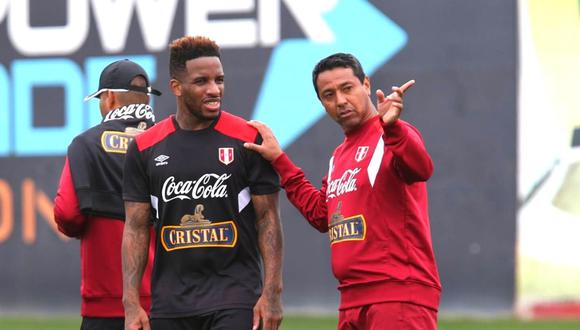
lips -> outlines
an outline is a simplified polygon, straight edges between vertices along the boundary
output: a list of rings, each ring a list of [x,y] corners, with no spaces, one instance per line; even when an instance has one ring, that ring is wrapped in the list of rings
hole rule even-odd
[[[344,109],[346,110],[340,110],[338,113],[339,120],[340,119],[345,119],[349,117],[355,113],[353,110],[349,109]]]
[[[205,99],[203,103],[205,108],[212,111],[216,111],[220,109],[221,104],[221,100],[217,98],[213,98],[209,99]]]

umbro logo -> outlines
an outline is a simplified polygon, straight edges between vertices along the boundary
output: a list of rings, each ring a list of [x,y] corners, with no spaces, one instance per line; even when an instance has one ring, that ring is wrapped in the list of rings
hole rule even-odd
[[[169,163],[167,161],[170,157],[166,155],[161,154],[154,159],[156,162],[155,166],[159,166],[166,165]]]

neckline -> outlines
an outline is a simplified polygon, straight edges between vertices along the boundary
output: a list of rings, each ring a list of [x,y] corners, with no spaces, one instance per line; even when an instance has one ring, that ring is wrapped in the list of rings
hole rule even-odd
[[[223,110],[221,110],[218,116],[208,127],[196,130],[194,130],[182,129],[177,121],[175,113],[170,116],[173,125],[176,131],[179,131],[184,132],[188,134],[201,134],[205,132],[214,130],[215,127],[220,119],[222,115]]]
[[[362,132],[366,131],[367,128],[372,126],[376,124],[379,119],[379,115],[374,115],[374,116],[370,118],[358,127],[346,133],[345,132],[346,139],[352,139],[362,134]]]

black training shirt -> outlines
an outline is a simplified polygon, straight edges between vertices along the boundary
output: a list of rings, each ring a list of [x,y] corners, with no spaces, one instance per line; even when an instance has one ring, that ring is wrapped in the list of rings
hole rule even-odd
[[[209,127],[203,130],[191,131],[180,129],[174,117],[169,117],[136,138],[130,146],[125,160],[123,197],[125,201],[144,202],[151,203],[156,229],[156,252],[152,278],[152,317],[182,317],[201,314],[216,310],[234,308],[253,308],[261,292],[262,282],[260,257],[257,241],[256,216],[250,195],[270,194],[279,191],[279,179],[272,167],[258,154],[243,147],[244,142],[261,142],[261,136],[243,119],[222,111],[218,119]]]

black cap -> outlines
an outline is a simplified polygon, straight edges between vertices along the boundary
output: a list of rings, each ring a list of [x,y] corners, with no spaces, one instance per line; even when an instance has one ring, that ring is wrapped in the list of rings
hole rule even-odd
[[[105,67],[100,75],[98,91],[95,92],[85,97],[84,102],[96,97],[98,98],[101,93],[108,90],[121,92],[126,91],[135,91],[148,94],[161,95],[160,91],[153,89],[150,85],[148,76],[144,69],[138,64],[127,59],[123,59],[112,63]],[[143,87],[131,85],[131,81],[137,76],[143,76],[146,81],[146,87]]]

